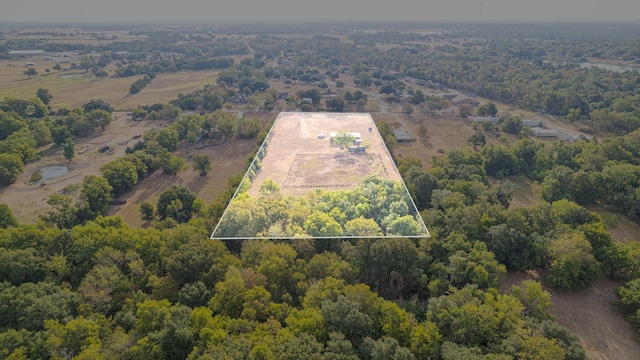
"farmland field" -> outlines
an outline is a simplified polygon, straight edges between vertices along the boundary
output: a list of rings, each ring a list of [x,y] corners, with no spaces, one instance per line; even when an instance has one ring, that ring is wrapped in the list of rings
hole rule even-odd
[[[38,88],[47,88],[54,97],[50,104],[57,108],[61,107],[72,108],[78,107],[92,99],[102,99],[108,102],[117,110],[130,110],[140,105],[150,105],[156,103],[165,103],[176,98],[178,93],[187,93],[201,88],[207,84],[215,83],[219,70],[184,71],[173,73],[160,74],[138,94],[130,95],[129,90],[131,83],[141,77],[111,77],[99,79],[90,73],[86,73],[82,70],[54,71],[46,73],[45,69],[51,69],[56,63],[44,61],[37,61],[35,67],[39,74],[33,78],[29,79],[23,74],[25,61],[7,60],[0,60],[0,97],[33,98]]]

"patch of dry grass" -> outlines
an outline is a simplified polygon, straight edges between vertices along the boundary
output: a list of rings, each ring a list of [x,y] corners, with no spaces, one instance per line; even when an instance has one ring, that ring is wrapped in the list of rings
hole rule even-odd
[[[55,63],[48,61],[36,61],[35,67],[39,74],[32,79],[28,79],[22,72],[26,69],[24,65],[28,61],[5,60],[0,62],[0,98],[8,97],[27,98],[34,97],[38,88],[47,88],[53,96],[51,104],[54,108],[64,107],[69,108],[79,107],[91,99],[102,99],[110,103],[117,110],[128,110],[141,105],[150,105],[156,103],[165,103],[176,98],[178,93],[187,93],[201,88],[207,84],[215,83],[220,70],[185,71],[173,73],[160,74],[146,87],[140,93],[133,95],[129,94],[130,85],[140,77],[129,77],[121,78],[112,76],[102,79],[95,78],[91,73],[87,73],[82,70],[76,70],[45,73],[46,68],[52,69]],[[110,67],[110,76],[114,68]]]

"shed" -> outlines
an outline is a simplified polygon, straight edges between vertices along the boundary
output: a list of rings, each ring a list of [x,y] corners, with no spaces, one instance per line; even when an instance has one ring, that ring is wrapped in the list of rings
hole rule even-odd
[[[526,126],[531,128],[538,127],[542,127],[544,124],[545,123],[539,120],[523,120],[523,124],[521,125]]]
[[[537,137],[552,138],[558,137],[558,134],[556,130],[549,129],[545,129],[540,127],[535,127],[530,130],[533,135]]]
[[[399,130],[394,130],[394,135],[398,141],[399,142],[409,142],[411,141],[411,137],[407,131],[403,129],[397,129]]]
[[[19,56],[17,57],[24,56],[31,56],[42,55],[44,52],[44,50],[10,50],[9,52],[8,50],[8,55],[13,56]]]
[[[474,107],[475,107],[479,106],[479,102],[476,100],[465,95],[459,95],[454,98],[450,100],[456,105],[468,104]]]

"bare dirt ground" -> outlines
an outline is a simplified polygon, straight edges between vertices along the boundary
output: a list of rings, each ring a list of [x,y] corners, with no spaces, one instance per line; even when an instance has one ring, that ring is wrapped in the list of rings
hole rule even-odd
[[[543,283],[543,287],[551,293],[553,305],[550,310],[560,324],[566,327],[579,338],[590,360],[637,360],[640,355],[640,345],[637,340],[637,332],[612,303],[617,299],[613,293],[614,288],[622,285],[602,276],[598,281],[588,288],[570,292],[561,292],[553,289]],[[501,285],[501,290],[506,291],[523,280],[527,279],[541,281],[538,273],[534,271],[529,272],[509,272]]]
[[[363,178],[363,174],[375,175],[385,178],[389,178],[389,174],[382,165],[382,160],[378,154],[349,154],[344,151],[332,154],[320,155],[304,154],[306,155],[297,155],[284,181],[283,186],[289,188],[347,188],[356,184]]]
[[[381,139],[369,114],[363,113],[346,114],[342,113],[281,113],[271,132],[272,137],[267,148],[266,155],[249,191],[252,196],[257,196],[260,185],[267,179],[271,179],[279,185],[284,195],[303,195],[312,188],[307,184],[302,184],[293,178],[300,175],[315,179],[313,183],[324,189],[330,190],[350,188],[360,183],[363,178],[369,175],[383,175],[394,180],[401,179]],[[365,154],[350,154],[347,150],[331,144],[329,136],[331,132],[343,131],[358,132],[364,142],[369,144]],[[352,164],[341,164],[351,159]],[[319,138],[320,133],[325,137]],[[289,176],[293,170],[293,175]]]

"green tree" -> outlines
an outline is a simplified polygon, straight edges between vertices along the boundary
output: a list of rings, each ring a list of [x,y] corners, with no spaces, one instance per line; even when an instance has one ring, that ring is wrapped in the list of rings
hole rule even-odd
[[[35,68],[31,67],[30,68],[24,71],[23,72],[24,75],[28,76],[29,79],[31,79],[31,77],[34,77],[38,75],[38,71]]]
[[[198,171],[200,172],[200,176],[206,176],[211,169],[211,164],[209,156],[206,154],[197,154],[193,156],[193,164],[194,170]]]
[[[486,143],[486,136],[481,132],[476,132],[475,134],[471,136],[467,139],[467,143],[471,146],[477,151],[478,146],[482,147],[487,144]]]
[[[83,209],[89,219],[93,219],[100,215],[106,215],[106,211],[113,198],[112,192],[113,188],[105,178],[101,176],[89,175],[84,177],[82,184],[82,188],[80,198],[83,204]]]
[[[329,111],[334,112],[342,112],[346,109],[347,102],[345,99],[340,96],[329,99],[327,101],[326,99],[325,103]]]
[[[53,98],[53,95],[51,95],[48,89],[42,88],[38,88],[36,93],[36,97],[42,101],[45,105],[48,105]]]
[[[101,109],[106,111],[110,113],[112,113],[114,109],[113,108],[110,104],[101,99],[93,99],[81,106],[84,112],[84,113],[88,113],[94,110]]]
[[[46,222],[54,225],[61,229],[69,229],[79,223],[78,214],[78,207],[74,204],[74,200],[71,196],[54,193],[47,198],[47,203],[51,208],[44,214],[39,217]]]
[[[189,221],[194,214],[193,203],[197,196],[194,192],[190,191],[189,188],[184,185],[173,185],[161,193],[160,193],[157,205],[157,213],[160,219],[172,218],[179,223],[183,223]]]
[[[95,127],[99,127],[103,130],[111,123],[112,117],[111,113],[103,109],[94,109],[85,114],[85,120],[91,124]]]
[[[341,294],[336,301],[328,299],[322,302],[321,313],[326,323],[328,332],[337,332],[341,333],[349,340],[353,343],[358,344],[366,337],[370,335],[373,329],[373,321],[369,316],[363,313],[361,305],[357,302],[351,301]]]
[[[5,229],[9,227],[17,226],[19,224],[18,223],[8,205],[4,203],[0,203],[0,227],[1,229]]]
[[[438,354],[443,341],[443,338],[434,322],[426,321],[413,327],[411,335],[411,339],[410,348],[413,354],[415,354],[418,359],[424,359],[435,358]]]
[[[73,141],[69,139],[64,143],[63,148],[63,154],[65,158],[69,161],[71,161],[75,155],[74,143]]]
[[[327,214],[323,212],[313,212],[307,219],[304,223],[304,228],[306,233],[312,236],[322,237],[341,236],[343,235],[343,230],[338,222],[337,222]]]
[[[244,301],[247,290],[245,281],[242,278],[240,271],[236,268],[232,266],[227,269],[224,281],[218,282],[215,286],[215,294],[208,305],[217,313],[237,318],[242,314]]]
[[[332,140],[333,142],[334,143],[338,145],[342,148],[344,147],[348,147],[352,145],[356,139],[354,135],[353,135],[351,131],[343,130],[337,133]]]
[[[260,132],[261,128],[260,124],[257,118],[255,117],[249,120],[250,119],[242,118],[238,119],[236,127],[237,134],[238,138],[243,139],[249,139],[256,138]]]
[[[0,186],[6,186],[12,184],[16,179],[18,175],[24,171],[24,166],[22,161],[18,155],[10,154],[0,154]]]
[[[408,105],[404,107],[403,108],[403,113],[408,116],[411,116],[413,114],[414,110],[414,108],[412,106]]]
[[[553,285],[559,289],[572,289],[584,287],[591,285],[597,278],[600,274],[601,269],[599,264],[592,254],[592,248],[582,232],[574,232],[563,235],[552,243],[549,248],[549,252],[551,257],[550,270],[548,278]]]
[[[566,119],[570,121],[570,122],[574,122],[580,119],[581,113],[581,112],[580,108],[572,108],[574,109],[570,109],[566,117]]]
[[[67,140],[71,138],[71,134],[66,126],[60,125],[58,125],[51,130],[51,137],[54,142],[56,145],[60,146],[66,142]]]
[[[543,289],[540,283],[532,280],[523,280],[520,285],[513,285],[511,288],[511,294],[520,300],[520,301],[525,307],[524,311],[525,315],[533,317],[539,320],[544,320],[554,318],[546,311],[552,306],[551,294]]]
[[[501,118],[501,127],[502,131],[513,134],[520,134],[523,126],[523,120],[518,116],[513,115],[509,115]]]
[[[380,94],[385,94],[387,95],[395,93],[395,89],[392,85],[388,84],[384,85],[380,88]]]
[[[377,223],[372,219],[367,219],[361,216],[362,217],[357,218],[347,221],[344,228],[345,232],[345,235],[352,236],[359,236],[363,237],[372,236],[379,236],[383,235],[382,231]]]
[[[136,168],[131,162],[121,158],[107,163],[101,167],[101,171],[104,177],[109,183],[112,186],[114,195],[118,195],[132,188],[138,181],[138,176]]]
[[[472,114],[473,112],[473,108],[471,105],[467,104],[462,104],[458,105],[458,112],[460,117],[465,118]]]
[[[0,110],[0,140],[5,140],[11,135],[19,131],[28,127],[27,122],[19,115],[17,113],[7,112]]]
[[[31,133],[27,128],[23,128],[9,135],[4,141],[0,141],[0,153],[11,153],[19,156],[24,163],[35,159],[36,157],[35,146],[36,148],[36,142]]]
[[[153,207],[154,206],[147,202],[143,202],[140,206],[140,209],[141,219],[145,221],[151,221],[151,220],[155,219],[155,211]]]
[[[69,320],[64,326],[57,320],[45,320],[45,329],[49,332],[49,336],[47,340],[47,347],[50,353],[61,358],[73,353],[77,358],[83,358],[90,357],[92,352],[100,348],[102,344],[99,336],[100,330],[100,325],[93,321],[82,317]]]
[[[43,121],[39,121],[32,124],[31,133],[36,142],[36,146],[42,146],[48,144],[52,142],[51,130]]]
[[[517,173],[519,169],[519,163],[512,149],[508,147],[491,145],[482,149],[481,153],[485,160],[484,168],[487,174],[499,178]]]
[[[174,151],[176,148],[180,140],[179,134],[177,130],[171,127],[167,127],[160,130],[157,134],[156,139],[161,146],[169,151]]]
[[[497,114],[498,110],[496,106],[493,102],[489,102],[488,104],[478,106],[477,111],[478,116],[483,116],[495,117]]]

